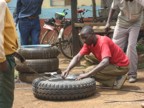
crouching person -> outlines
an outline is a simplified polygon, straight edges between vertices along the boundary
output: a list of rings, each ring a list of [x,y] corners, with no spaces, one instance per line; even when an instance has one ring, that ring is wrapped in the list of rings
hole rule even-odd
[[[79,53],[75,56],[74,56],[66,70],[62,73],[62,78],[66,78],[69,73],[71,69],[75,67],[77,63],[79,63],[81,59],[84,55],[89,55],[87,54],[93,53],[95,57],[99,60],[99,64],[93,67],[94,68],[85,73],[79,75],[77,79],[78,80],[88,77],[92,76],[95,77],[96,81],[100,82],[102,85],[113,88],[114,89],[120,89],[124,83],[126,79],[129,68],[128,69],[129,62],[128,58],[119,46],[114,43],[109,37],[105,36],[95,35],[93,30],[92,27],[88,26],[84,26],[86,27],[83,27],[80,33],[80,35],[84,42],[84,44],[82,48]]]

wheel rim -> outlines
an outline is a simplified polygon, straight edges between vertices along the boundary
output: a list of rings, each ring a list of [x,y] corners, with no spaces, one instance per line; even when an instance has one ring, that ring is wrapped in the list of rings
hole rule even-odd
[[[73,50],[72,37],[72,26],[71,25],[67,27],[66,26],[64,33],[64,34],[60,40],[59,39],[60,43],[60,47],[61,51],[65,57],[69,58],[70,59],[71,59],[73,55],[72,48]]]
[[[43,36],[43,38],[42,38],[40,43],[43,44],[51,44],[49,45],[54,44],[59,40],[57,40],[58,32],[57,30],[52,30],[54,31],[46,31]]]
[[[73,49],[72,38],[72,33],[71,35],[66,37],[67,36],[63,36],[62,40],[61,38],[60,41],[60,45],[61,51],[65,57],[70,58],[71,59],[73,54],[72,49]]]

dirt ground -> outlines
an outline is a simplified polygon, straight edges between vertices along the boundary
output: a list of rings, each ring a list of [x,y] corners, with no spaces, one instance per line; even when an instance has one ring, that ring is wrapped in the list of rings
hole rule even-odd
[[[120,90],[112,90],[99,88],[99,86],[97,86],[96,93],[94,96],[89,97],[85,99],[68,101],[48,101],[40,100],[34,97],[32,90],[31,84],[21,83],[16,83],[15,94],[15,98],[13,108],[141,108],[141,103],[144,102],[144,69],[139,69],[138,72],[138,81],[135,83],[131,83],[131,84],[126,81],[122,89]],[[62,70],[64,70],[68,64],[70,62],[64,59],[60,59],[60,63],[59,68]],[[81,73],[85,68],[82,66],[78,66],[72,70],[72,73]]]

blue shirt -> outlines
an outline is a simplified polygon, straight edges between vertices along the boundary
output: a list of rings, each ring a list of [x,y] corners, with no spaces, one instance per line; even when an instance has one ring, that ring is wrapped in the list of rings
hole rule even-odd
[[[17,22],[19,18],[23,18],[33,16],[39,16],[37,15],[41,14],[41,9],[43,1],[44,0],[17,0],[16,10],[14,11],[16,11],[15,14],[16,14],[15,17],[15,21]]]

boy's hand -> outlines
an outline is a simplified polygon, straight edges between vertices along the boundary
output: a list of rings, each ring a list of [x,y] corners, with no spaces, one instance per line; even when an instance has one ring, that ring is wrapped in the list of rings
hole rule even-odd
[[[61,77],[64,79],[68,76],[69,72],[68,70],[64,70],[66,71],[62,72]]]
[[[4,72],[8,71],[8,66],[7,61],[3,61],[5,62],[0,63],[0,71]]]
[[[110,28],[110,24],[108,22],[105,26],[105,31],[106,33],[110,31],[108,30],[112,29]]]
[[[88,77],[89,74],[87,73],[82,73],[84,74],[81,74],[75,79],[78,80]]]

